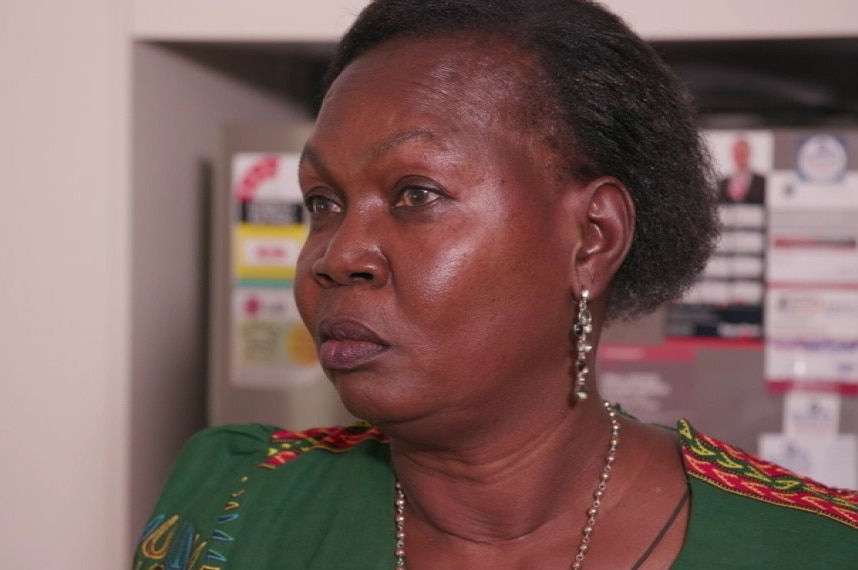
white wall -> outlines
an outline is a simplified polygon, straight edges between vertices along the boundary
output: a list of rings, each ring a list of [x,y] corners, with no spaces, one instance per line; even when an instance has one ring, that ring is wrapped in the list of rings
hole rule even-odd
[[[138,44],[133,48],[132,115],[133,141],[132,163],[131,372],[131,444],[134,450],[131,465],[131,519],[134,532],[141,530],[180,447],[193,432],[205,427],[208,296],[209,219],[212,185],[210,170],[220,156],[223,126],[232,123],[307,121],[309,117],[285,101],[159,45]]]
[[[323,0],[314,2],[303,0],[180,0],[133,0],[133,32],[136,38],[165,40],[180,39],[211,40],[306,41],[330,41],[339,36],[351,23],[358,12],[367,4],[367,0]]]
[[[127,294],[128,290],[127,75],[128,3],[120,0],[77,0],[73,1],[3,0],[0,4],[0,278],[0,488],[3,494],[0,524],[0,567],[30,570],[53,568],[109,570],[127,567],[128,439],[128,405]]]
[[[853,0],[799,0],[795,2],[774,2],[770,0],[604,0],[605,4],[624,17],[639,34],[650,39],[691,39],[766,38],[854,36],[858,31],[858,3]],[[318,2],[293,0],[133,0],[133,32],[135,37],[150,39],[174,39],[178,38],[211,39],[303,40],[330,41],[346,28],[352,18],[367,2],[363,0],[326,0]]]
[[[694,39],[779,38],[854,36],[858,33],[858,3],[853,0],[802,0],[778,2],[770,0],[604,0],[605,4],[624,18],[641,36],[651,39],[675,40]]]

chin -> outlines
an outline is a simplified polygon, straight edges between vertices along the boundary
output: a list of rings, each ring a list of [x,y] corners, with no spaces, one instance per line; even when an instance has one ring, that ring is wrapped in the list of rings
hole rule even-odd
[[[371,380],[350,374],[333,380],[334,386],[338,393],[340,399],[347,411],[356,417],[378,426],[405,421],[421,414],[415,409],[414,400],[421,400],[398,391],[377,378]]]

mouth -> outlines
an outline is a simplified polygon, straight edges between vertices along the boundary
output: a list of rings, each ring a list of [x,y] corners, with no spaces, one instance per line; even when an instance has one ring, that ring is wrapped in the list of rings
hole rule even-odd
[[[319,326],[319,359],[323,368],[331,370],[354,370],[370,362],[391,347],[388,343],[366,325],[352,319],[332,320],[324,319]]]

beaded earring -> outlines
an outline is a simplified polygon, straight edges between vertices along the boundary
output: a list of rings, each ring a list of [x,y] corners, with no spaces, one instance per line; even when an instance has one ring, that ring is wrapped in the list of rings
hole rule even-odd
[[[589,371],[587,364],[587,356],[592,350],[592,345],[588,343],[588,335],[593,331],[592,322],[592,317],[588,305],[590,294],[586,288],[581,291],[578,303],[578,317],[577,321],[573,327],[573,333],[577,337],[575,369],[576,377],[574,393],[577,400],[583,400],[588,398],[588,392],[586,386],[586,377]]]

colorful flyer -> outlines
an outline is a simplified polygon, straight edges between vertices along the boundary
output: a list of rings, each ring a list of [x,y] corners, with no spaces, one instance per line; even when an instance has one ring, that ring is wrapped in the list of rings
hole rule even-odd
[[[767,340],[765,354],[765,373],[770,388],[776,390],[795,388],[836,391],[844,392],[858,386],[858,291],[843,289],[822,289],[810,287],[782,287],[770,288],[767,299]]]
[[[298,314],[291,288],[261,288],[239,287],[234,290],[232,313],[234,337],[232,355],[234,384],[246,387],[273,388],[303,385],[322,379],[324,375],[319,367],[313,342]]]
[[[231,234],[232,277],[231,344],[231,383],[243,387],[271,389],[295,387],[323,380],[324,375],[318,363],[313,342],[301,320],[295,305],[293,289],[297,259],[307,235],[302,197],[297,180],[298,154],[242,153],[233,157],[231,176],[232,229]]]
[[[848,393],[858,392],[858,174],[854,170],[858,161],[858,138],[853,134],[833,132],[786,131],[778,134],[775,147],[775,171],[771,177],[769,227],[766,263],[767,286],[765,334],[766,338],[765,371],[768,387],[775,392],[794,389]]]
[[[718,188],[722,233],[718,248],[695,287],[677,304],[668,311],[666,322],[666,335],[673,337],[690,337],[716,339],[727,341],[746,341],[763,338],[763,313],[765,293],[765,273],[768,179],[773,167],[774,138],[770,131],[725,131],[707,131],[706,137],[719,173]]]

